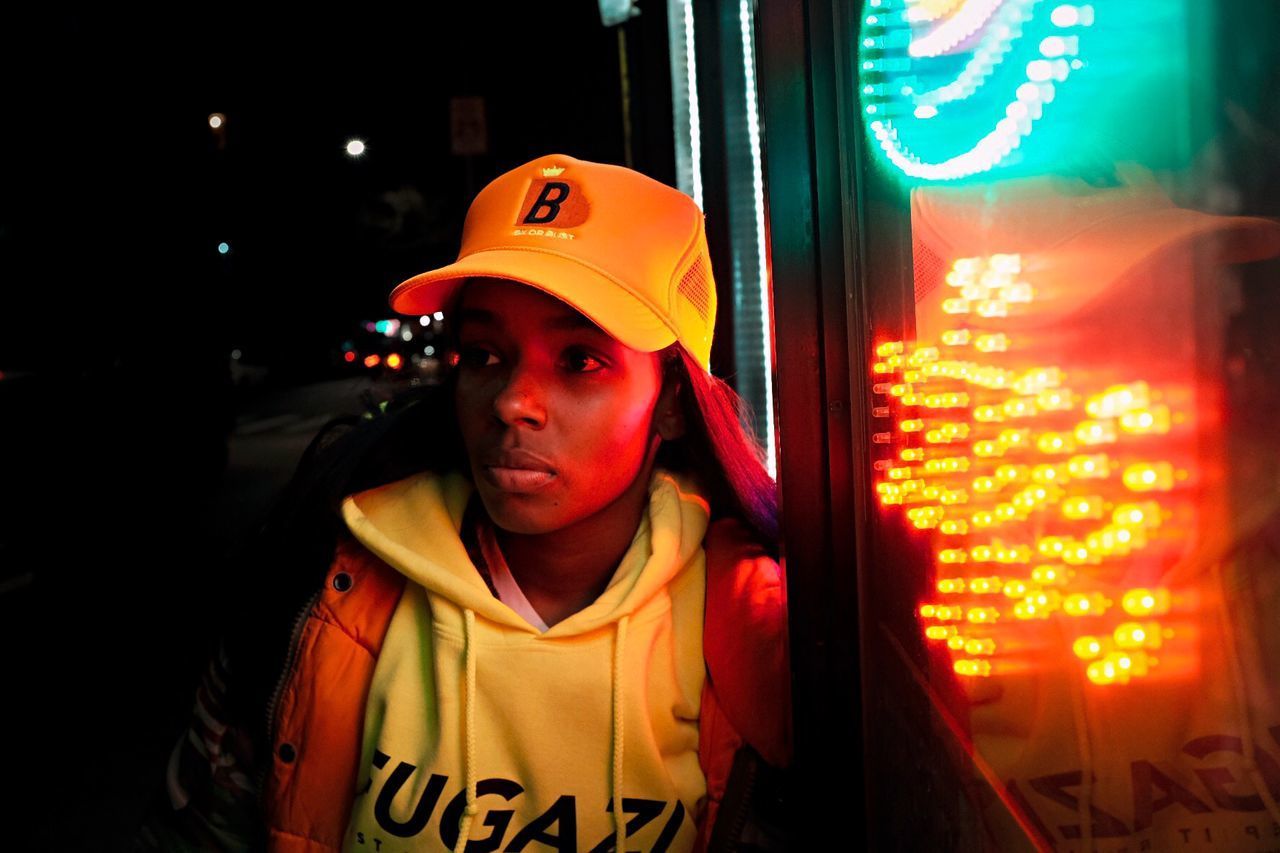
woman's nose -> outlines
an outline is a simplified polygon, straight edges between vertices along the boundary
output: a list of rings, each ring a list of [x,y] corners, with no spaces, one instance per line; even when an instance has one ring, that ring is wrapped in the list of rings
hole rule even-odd
[[[505,424],[510,425],[524,424],[539,429],[545,422],[545,407],[540,380],[527,368],[515,367],[509,375],[506,382],[494,399],[494,415]]]

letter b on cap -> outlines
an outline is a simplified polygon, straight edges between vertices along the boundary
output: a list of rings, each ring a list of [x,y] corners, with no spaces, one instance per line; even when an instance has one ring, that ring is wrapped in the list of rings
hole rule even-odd
[[[571,182],[560,180],[536,180],[530,185],[517,224],[530,225],[552,225],[563,228],[583,224],[589,211],[589,205],[579,186]]]
[[[560,214],[561,204],[570,196],[570,189],[568,184],[561,182],[548,182],[543,185],[542,190],[525,216],[521,221],[525,224],[540,224],[552,222]]]

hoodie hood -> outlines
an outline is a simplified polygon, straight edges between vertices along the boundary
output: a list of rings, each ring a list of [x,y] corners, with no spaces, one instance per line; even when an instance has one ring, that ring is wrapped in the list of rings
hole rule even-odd
[[[475,488],[468,476],[456,471],[441,475],[427,471],[347,498],[342,505],[343,518],[354,536],[366,547],[412,581],[485,619],[517,630],[538,631],[507,605],[494,597],[470,557],[460,535],[464,513]],[[541,635],[547,638],[589,632],[637,610],[671,581],[701,547],[709,522],[709,506],[692,476],[654,467],[648,488],[649,503],[630,544],[604,592],[589,606],[553,626]]]

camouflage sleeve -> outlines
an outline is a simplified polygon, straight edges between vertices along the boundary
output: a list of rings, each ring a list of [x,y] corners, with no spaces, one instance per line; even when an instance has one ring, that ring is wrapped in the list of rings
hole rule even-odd
[[[247,731],[231,722],[227,701],[228,663],[224,647],[221,643],[207,665],[197,688],[189,725],[173,746],[164,776],[163,790],[157,791],[153,805],[131,842],[130,853],[149,851],[248,851],[264,849],[265,837],[259,802],[259,786],[253,745]]]

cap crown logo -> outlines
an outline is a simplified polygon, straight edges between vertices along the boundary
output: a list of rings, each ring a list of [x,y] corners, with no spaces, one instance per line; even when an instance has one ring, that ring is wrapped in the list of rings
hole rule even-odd
[[[590,205],[580,186],[574,182],[566,180],[535,179],[528,188],[516,225],[550,225],[560,228],[577,226],[585,223],[590,211]]]

